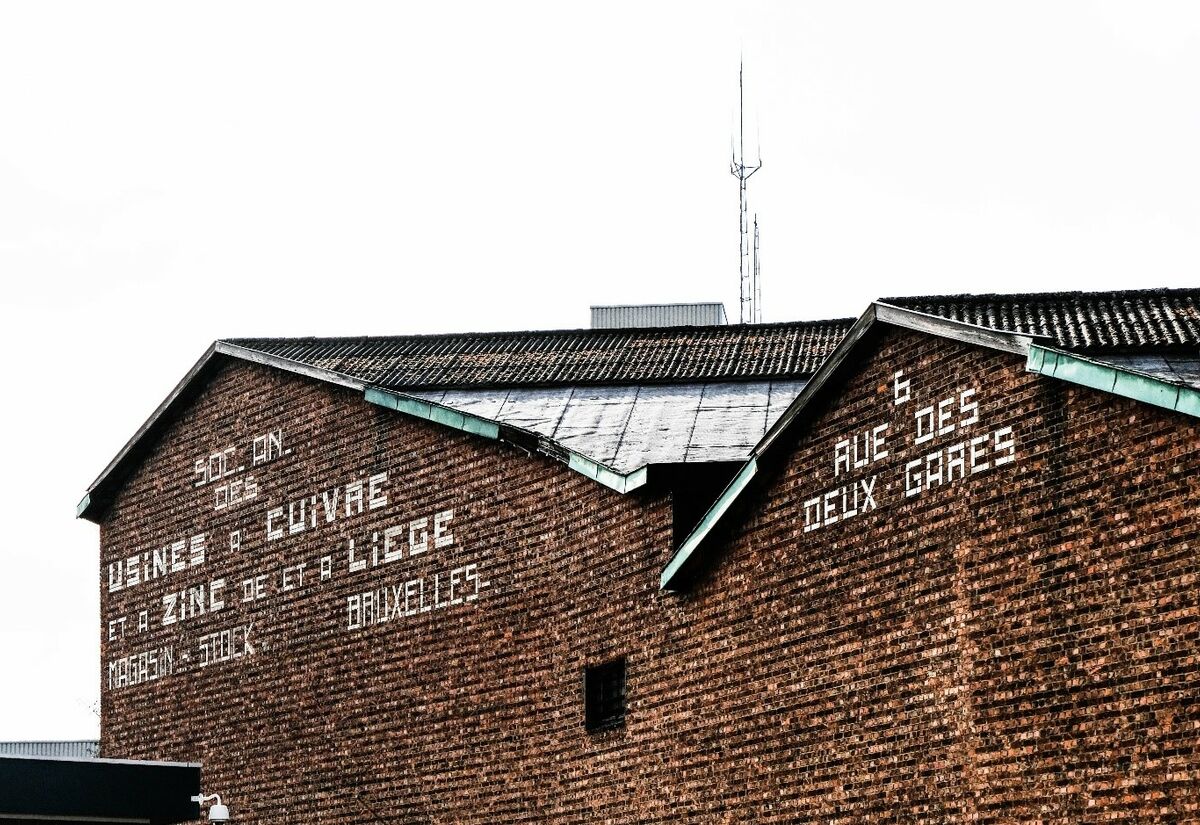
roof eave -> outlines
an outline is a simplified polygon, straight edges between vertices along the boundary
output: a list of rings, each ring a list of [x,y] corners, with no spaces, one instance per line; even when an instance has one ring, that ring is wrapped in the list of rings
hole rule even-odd
[[[1200,417],[1200,391],[1184,384],[1167,381],[1159,377],[1118,365],[1082,356],[1056,348],[1034,344],[1028,353],[1026,367],[1027,371],[1138,401],[1195,417]]]
[[[129,465],[144,453],[151,438],[163,427],[173,411],[188,399],[191,391],[218,357],[227,357],[271,367],[363,393],[366,401],[418,418],[489,439],[504,441],[527,451],[543,453],[605,486],[624,494],[648,484],[650,464],[625,473],[561,445],[551,439],[528,430],[477,416],[404,393],[377,387],[342,373],[271,355],[227,341],[216,341],[202,356],[87,489],[76,508],[76,517],[99,523],[112,499],[113,488],[119,483]]]
[[[117,476],[117,471],[125,466],[137,453],[141,445],[159,425],[164,418],[185,396],[194,383],[209,366],[218,354],[218,342],[214,342],[203,354],[88,487],[76,510],[76,516],[98,523],[102,513],[109,503],[110,482]]]

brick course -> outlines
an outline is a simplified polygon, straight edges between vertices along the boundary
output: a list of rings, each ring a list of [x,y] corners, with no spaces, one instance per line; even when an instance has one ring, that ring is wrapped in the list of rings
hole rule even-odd
[[[225,366],[124,485],[101,527],[103,755],[204,761],[205,791],[222,793],[239,823],[317,818],[335,822],[1081,822],[1176,822],[1200,818],[1200,716],[1196,426],[1193,419],[1025,373],[1019,357],[894,330],[865,352],[856,371],[789,439],[792,446],[718,540],[711,569],[683,596],[658,591],[658,574],[672,552],[672,491],[653,488],[623,497],[545,458],[370,406],[356,393],[248,364]],[[914,446],[914,411],[975,386],[979,420],[961,434],[970,438],[1013,425],[1016,461],[905,497],[905,463],[962,439],[957,431]],[[477,600],[358,629],[347,628],[351,596],[473,564],[489,583]],[[387,469],[387,506],[268,542],[265,515],[274,507]],[[246,464],[253,437],[280,428],[291,454],[240,475],[255,475],[259,495],[237,508],[213,509],[214,484],[195,488],[194,460],[235,444]],[[358,572],[347,571],[346,542],[367,547],[370,532],[453,509],[454,545]],[[625,728],[591,735],[583,729],[583,666],[627,654],[629,709]],[[201,531],[207,537],[205,563],[109,593],[109,564]],[[877,509],[806,532],[804,502],[830,488],[876,474]],[[162,627],[164,594],[224,577],[224,609]],[[887,421],[889,458],[834,478],[835,442]],[[109,688],[109,662],[169,644],[177,671],[154,681]],[[250,624],[254,654],[198,667],[205,634]],[[243,604],[241,581],[268,574],[266,598]],[[282,567],[306,562],[304,586],[282,593]],[[894,405],[895,370],[912,380],[912,401]],[[123,617],[126,635],[109,641],[109,622]],[[333,556],[333,575],[320,582],[319,558]],[[149,609],[150,628],[137,633],[137,612]],[[241,551],[228,549],[229,532],[241,528]]]

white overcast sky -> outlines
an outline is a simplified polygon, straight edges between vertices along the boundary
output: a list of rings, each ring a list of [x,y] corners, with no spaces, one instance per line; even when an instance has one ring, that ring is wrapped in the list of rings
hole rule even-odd
[[[903,294],[1196,285],[1200,247],[1200,3],[1054,2],[522,3],[68,3],[7,0],[0,4],[0,326],[6,374],[0,413],[0,739],[90,737],[98,731],[98,530],[72,514],[85,488],[211,341],[217,337],[402,333],[587,326],[589,304],[722,300],[737,317],[737,194],[728,167],[740,52],[745,54],[750,142],[760,133],[764,168],[751,182],[751,205],[761,216],[764,320],[853,316],[874,297]]]

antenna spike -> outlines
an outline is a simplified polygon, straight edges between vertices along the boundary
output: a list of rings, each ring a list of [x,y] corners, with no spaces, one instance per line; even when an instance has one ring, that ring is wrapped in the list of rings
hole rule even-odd
[[[754,216],[753,259],[752,271],[753,275],[753,290],[754,302],[753,307],[754,323],[762,323],[761,289],[759,243],[759,230],[756,212]]]
[[[751,240],[748,211],[747,180],[762,167],[761,152],[761,135],[758,136],[757,163],[752,166],[747,166],[745,159],[744,57],[739,56],[739,108],[737,144],[734,148],[731,135],[731,151],[733,155],[730,171],[739,180],[739,324],[761,322],[760,293],[758,282],[758,237],[757,214],[754,215],[754,232]]]

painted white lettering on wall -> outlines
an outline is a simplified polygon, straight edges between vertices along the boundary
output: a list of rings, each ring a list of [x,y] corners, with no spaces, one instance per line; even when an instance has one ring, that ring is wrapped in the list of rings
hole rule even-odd
[[[167,626],[219,611],[225,608],[225,592],[226,582],[224,578],[217,578],[209,582],[187,587],[182,590],[166,593],[161,598],[162,612],[161,625]]]
[[[871,463],[885,459],[889,454],[886,448],[886,434],[890,425],[885,423],[853,435],[849,438],[836,442],[834,452],[834,477],[860,469]]]
[[[478,599],[481,591],[487,588],[489,583],[481,578],[477,563],[463,566],[408,580],[396,585],[390,585],[347,596],[347,629],[353,630],[376,624],[381,624],[472,602]]]
[[[804,502],[804,532],[809,532],[839,521],[844,521],[876,509],[875,494],[877,476],[871,476],[848,485],[836,488]]]
[[[917,496],[922,492],[1014,461],[1016,457],[1012,426],[1007,426],[989,433],[951,445],[922,457],[909,461],[905,466],[905,497]]]
[[[209,633],[200,637],[197,646],[197,665],[202,668],[218,663],[231,661],[255,654],[255,648],[252,640],[253,622]]]
[[[254,475],[239,477],[250,467],[258,468],[277,460],[291,452],[283,447],[283,429],[252,437],[250,444],[244,447],[228,446],[206,456],[195,459],[193,463],[193,486],[198,488],[213,486],[211,503],[214,510],[218,511],[236,507],[254,500],[259,495],[259,484]]]
[[[248,476],[244,479],[237,479],[218,485],[214,490],[214,510],[222,510],[228,507],[234,507],[257,498],[258,492],[258,485],[256,479],[252,476]]]
[[[832,455],[833,478],[839,485],[803,500],[804,532],[810,532],[877,510],[890,490],[903,490],[903,499],[910,499],[931,490],[1017,461],[1017,440],[1012,425],[976,434],[980,413],[976,387],[965,387],[895,419],[857,430],[847,437],[834,439]],[[898,445],[908,435],[906,447],[923,448],[923,454],[905,461],[899,477],[875,468],[878,463],[896,455]],[[894,373],[892,384],[893,409],[915,401],[916,389],[902,369]]]
[[[135,587],[204,564],[206,551],[206,534],[200,533],[188,539],[180,539],[153,550],[142,551],[110,563],[108,567],[108,592],[114,592]]]
[[[285,505],[270,509],[266,516],[266,535],[268,541],[275,541],[288,536],[315,530],[322,526],[361,515],[365,512],[387,507],[388,501],[387,489],[388,471],[373,474],[366,479],[359,479],[291,501]]]
[[[109,593],[124,595],[138,586],[149,590],[142,605],[110,601],[106,606],[108,689],[123,689],[168,676],[244,659],[266,649],[253,631],[261,619],[310,604],[294,597],[328,586],[340,577],[394,571],[392,582],[361,581],[348,598],[345,631],[474,603],[489,586],[477,561],[448,557],[459,552],[462,530],[452,508],[396,513],[391,471],[363,469],[330,487],[328,480],[298,498],[293,487],[285,497],[272,490],[276,468],[268,466],[291,454],[280,427],[189,460],[190,488],[199,491],[204,518],[219,518],[208,531],[173,539],[156,548],[122,554],[104,570]],[[150,640],[169,632],[172,646],[149,648]],[[873,458],[882,450],[869,432],[864,447]],[[314,540],[322,530],[339,538],[321,547]],[[213,564],[223,565],[197,581],[193,572]],[[232,614],[242,624],[214,628]],[[144,650],[123,656],[126,644]],[[329,589],[339,603],[346,591]],[[233,512],[247,504],[245,519]],[[257,557],[266,562],[258,570],[252,565]],[[353,532],[355,521],[368,525]]]
[[[452,530],[453,509],[437,512],[431,517],[422,517],[386,527],[381,531],[372,531],[369,542],[348,539],[347,562],[349,572],[356,572],[424,554],[433,549],[440,549],[452,546],[455,542]]]
[[[283,443],[283,429],[277,429],[268,433],[254,437],[252,443],[252,464],[256,467],[269,463],[284,456]]]
[[[159,679],[174,673],[174,661],[173,648],[168,645],[109,660],[107,667],[107,685],[109,689],[118,689]]]

